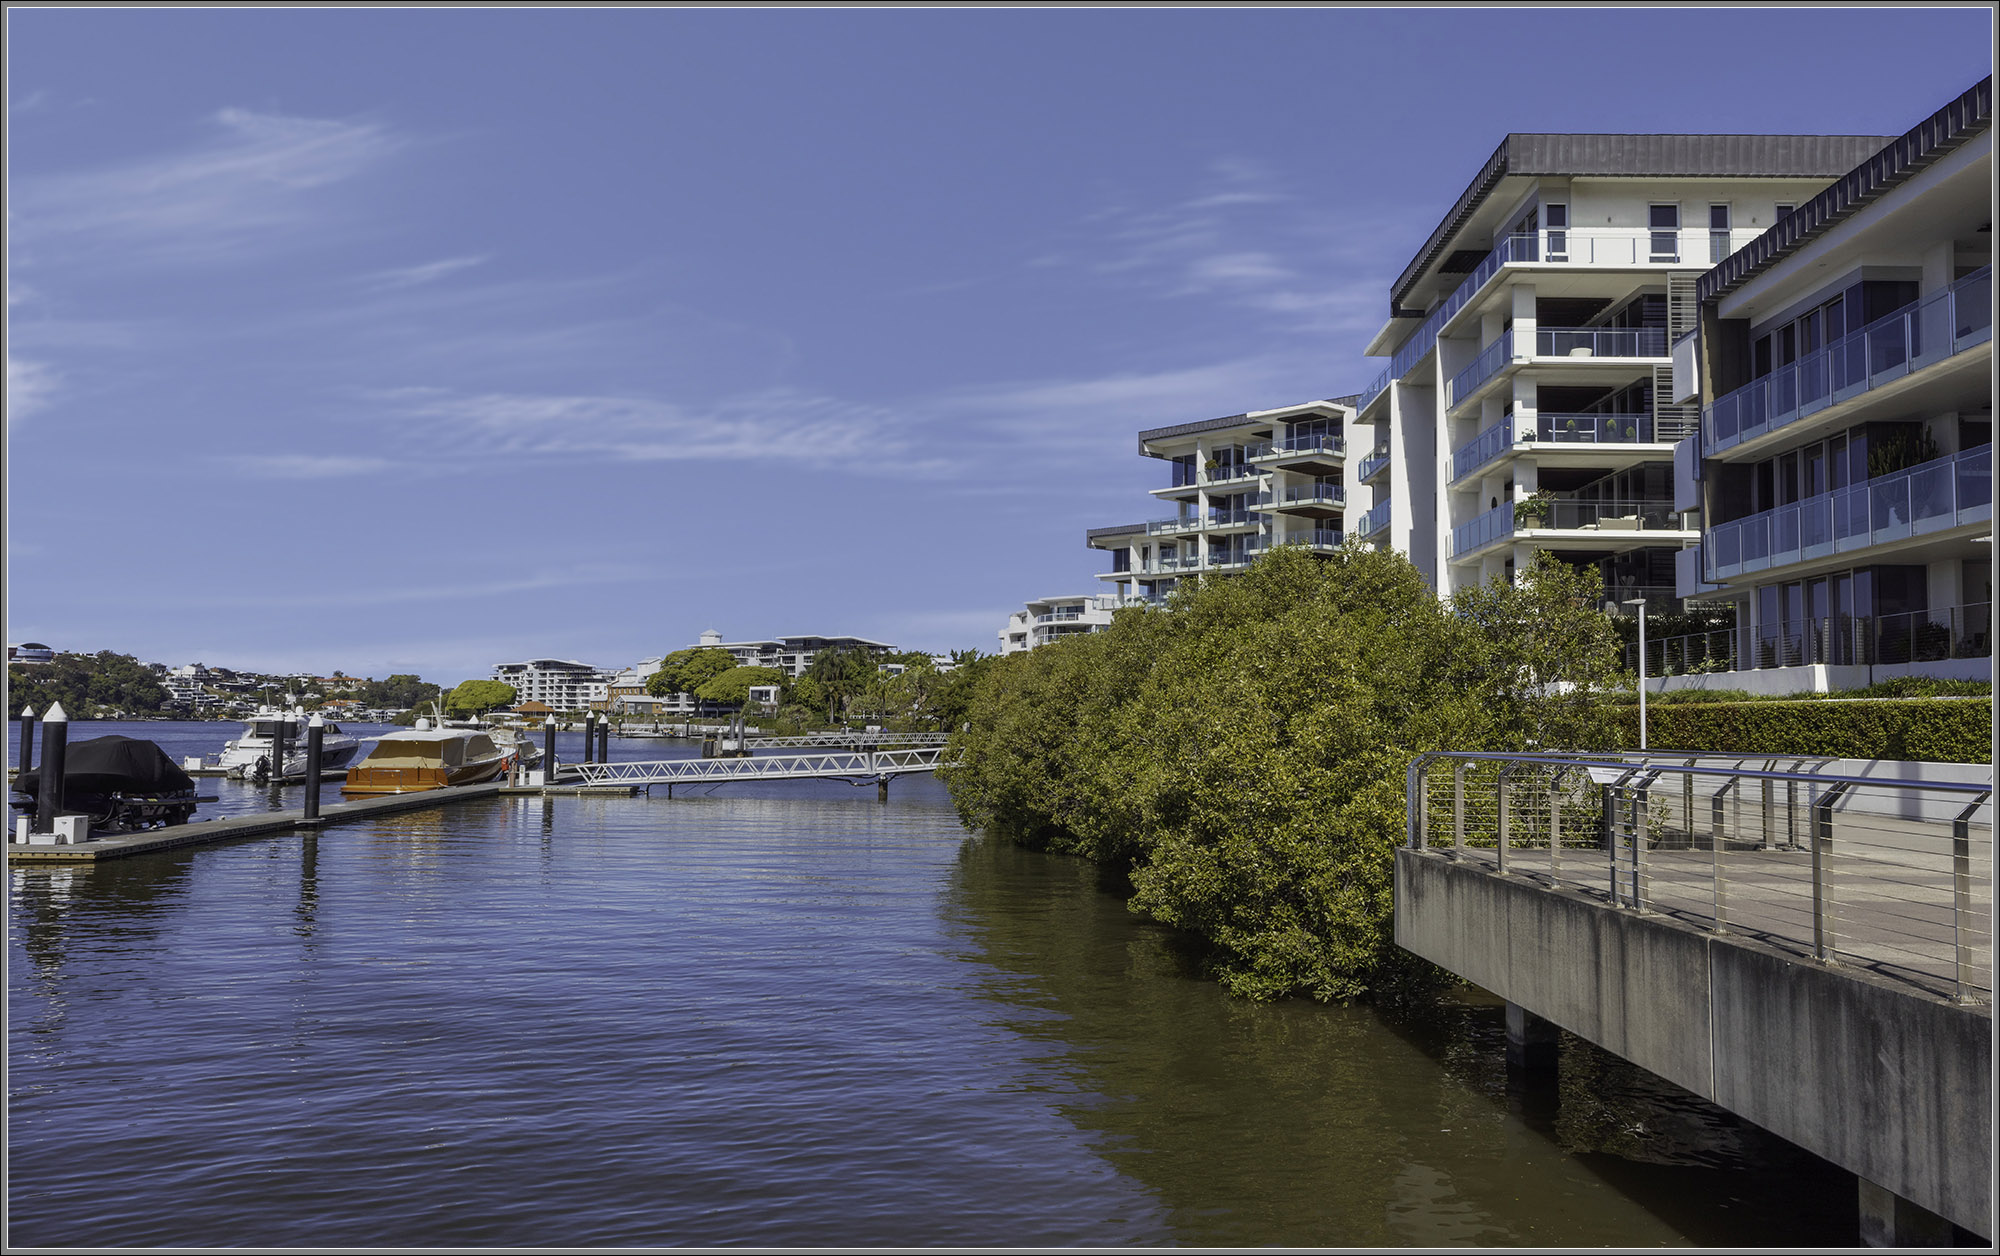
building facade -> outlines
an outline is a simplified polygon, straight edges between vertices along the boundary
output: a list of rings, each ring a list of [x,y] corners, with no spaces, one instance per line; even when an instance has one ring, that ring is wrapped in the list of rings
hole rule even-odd
[[[1028,602],[1023,610],[1014,612],[999,633],[1002,654],[1019,653],[1074,635],[1103,631],[1109,627],[1114,613],[1125,602],[1122,597],[1114,595],[1077,595],[1039,599]]]
[[[1338,547],[1344,539],[1349,510],[1346,479],[1347,429],[1354,415],[1353,398],[1325,400],[1142,431],[1138,435],[1139,453],[1166,462],[1166,483],[1149,491],[1163,505],[1172,505],[1174,514],[1145,523],[1089,530],[1087,544],[1110,553],[1109,570],[1099,576],[1114,586],[1115,605],[1158,603],[1188,574],[1242,570],[1270,548],[1289,543],[1324,552]]]
[[[1715,683],[1768,690],[1846,688],[1904,673],[1984,678],[1990,669],[1992,581],[1992,85],[1990,77],[1906,134],[1875,150],[1699,279],[1699,333],[1677,345],[1677,395],[1700,402],[1701,428],[1677,450],[1676,505],[1699,511],[1702,540],[1678,572],[1679,593],[1735,606],[1735,641],[1677,660],[1669,644],[1653,670],[1694,662],[1731,669]]]
[[[1672,448],[1695,429],[1696,407],[1674,398],[1670,345],[1695,324],[1698,277],[1882,145],[1883,137],[1512,134],[1506,137],[1392,286],[1389,319],[1366,351],[1391,362],[1357,399],[1356,432],[1370,434],[1356,476],[1367,502],[1357,513],[1356,533],[1407,554],[1441,596],[1524,568],[1537,550],[1602,572],[1609,600],[1639,598],[1663,609],[1675,599],[1675,554],[1696,541],[1695,520],[1674,506]]]
[[[516,692],[516,704],[536,700],[557,711],[584,710],[606,702],[609,685],[616,673],[573,660],[537,659],[523,662],[497,664],[493,670],[492,679],[512,685]]]
[[[728,642],[714,629],[703,632],[695,648],[720,648],[732,653],[739,665],[778,668],[790,678],[801,676],[820,653],[827,650],[861,650],[875,657],[898,652],[897,646],[852,636],[795,635],[766,640]]]

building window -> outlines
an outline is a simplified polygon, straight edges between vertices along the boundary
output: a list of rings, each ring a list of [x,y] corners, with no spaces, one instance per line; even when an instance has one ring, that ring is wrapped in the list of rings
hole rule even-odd
[[[1731,207],[1727,204],[1711,204],[1710,209],[1710,222],[1711,264],[1721,263],[1730,253],[1731,223]]]
[[[1567,206],[1563,204],[1550,204],[1543,207],[1543,222],[1548,233],[1546,258],[1550,261],[1567,261]]]
[[[1649,217],[1650,237],[1650,260],[1656,262],[1675,262],[1679,261],[1678,234],[1680,221],[1678,204],[1655,204],[1650,207]]]
[[[1777,203],[1774,208],[1774,222],[1782,219],[1794,212],[1795,206],[1789,203]]]

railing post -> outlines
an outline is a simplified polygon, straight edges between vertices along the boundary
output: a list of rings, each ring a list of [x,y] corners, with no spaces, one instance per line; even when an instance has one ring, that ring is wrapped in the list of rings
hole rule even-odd
[[[1810,804],[1812,817],[1811,866],[1812,870],[1814,953],[1822,962],[1831,963],[1836,941],[1832,916],[1834,905],[1827,873],[1831,857],[1833,808],[1845,788],[1845,784],[1835,784],[1821,794],[1815,786]]]
[[[1464,778],[1466,763],[1462,760],[1454,761],[1454,858],[1463,858],[1465,831]]]
[[[1511,770],[1511,766],[1501,768],[1496,781],[1496,844],[1498,871],[1502,876],[1508,874],[1507,849],[1510,837],[1510,815],[1507,788],[1507,778]]]
[[[1723,857],[1726,841],[1724,797],[1734,791],[1740,829],[1741,778],[1732,776],[1712,797],[1711,814],[1713,910],[1716,932],[1727,932],[1726,893]]]
[[[1560,817],[1562,769],[1559,765],[1553,770],[1549,791],[1550,825],[1550,852],[1551,882],[1553,886],[1560,887],[1560,862],[1561,832]]]
[[[1991,795],[1987,793],[1981,795],[1953,821],[1953,915],[1955,1000],[1960,1003],[1973,1002],[1967,982],[1967,971],[1973,960],[1967,918],[1972,910],[1970,854],[1970,822],[1978,810]]]
[[[1632,840],[1633,846],[1632,896],[1634,909],[1642,913],[1648,911],[1647,879],[1645,869],[1645,855],[1651,783],[1657,779],[1657,773],[1649,774],[1635,792],[1633,807]]]

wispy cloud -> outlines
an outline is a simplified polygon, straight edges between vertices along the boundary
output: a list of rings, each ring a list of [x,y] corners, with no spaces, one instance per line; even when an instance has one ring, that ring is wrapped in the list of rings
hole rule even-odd
[[[222,460],[256,477],[283,479],[324,479],[379,474],[395,465],[385,459],[363,456],[288,454],[229,455]]]
[[[353,178],[396,149],[401,142],[379,123],[306,118],[228,107],[211,118],[212,137],[185,151],[100,169],[17,179],[13,185],[14,235],[23,262],[32,265],[43,251],[73,243],[114,241],[121,246],[121,260],[213,260],[258,242],[279,239],[318,212],[327,187]]]
[[[414,266],[377,271],[360,276],[358,281],[369,288],[380,291],[404,289],[427,284],[457,272],[481,265],[490,259],[487,255],[451,258]]]
[[[59,388],[61,377],[44,363],[19,358],[8,355],[6,369],[6,400],[7,424],[10,429],[18,422],[46,408]]]

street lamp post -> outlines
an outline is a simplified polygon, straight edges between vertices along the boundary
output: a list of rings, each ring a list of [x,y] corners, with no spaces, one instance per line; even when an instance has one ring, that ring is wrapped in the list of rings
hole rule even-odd
[[[1639,727],[1639,748],[1643,751],[1648,748],[1647,727],[1646,658],[1646,640],[1645,597],[1627,599],[1625,604],[1633,607],[1638,621],[1638,669]]]

